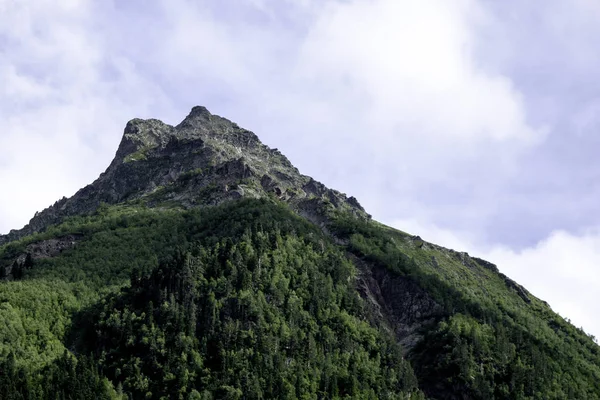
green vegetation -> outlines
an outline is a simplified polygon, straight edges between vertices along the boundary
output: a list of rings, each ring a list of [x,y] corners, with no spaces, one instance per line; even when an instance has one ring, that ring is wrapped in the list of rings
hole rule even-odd
[[[14,270],[0,282],[0,399],[148,398],[153,399],[345,399],[459,399],[600,399],[600,354],[598,346],[583,332],[571,326],[539,300],[515,288],[491,266],[461,254],[426,244],[404,233],[333,210],[328,235],[275,200],[245,200],[190,210],[145,207],[139,203],[100,207],[96,215],[72,217],[60,225],[0,247],[0,271]],[[392,278],[413,283],[434,300],[440,311],[420,327],[421,340],[405,355],[394,334],[394,326],[358,294],[359,267],[382,268]],[[76,244],[51,257],[41,258],[32,253],[34,244],[67,237]]]
[[[96,216],[73,218],[47,232],[0,247],[0,259],[6,263],[32,243],[49,238],[77,234],[78,245],[52,258],[36,260],[20,281],[3,282],[0,306],[7,328],[0,332],[5,343],[0,357],[12,366],[0,381],[1,390],[28,393],[31,398],[44,398],[54,384],[57,393],[64,389],[65,381],[73,369],[96,389],[102,387],[107,398],[122,393],[138,398],[344,398],[419,398],[415,375],[392,336],[366,323],[362,301],[353,286],[356,269],[317,228],[282,206],[266,201],[245,200],[219,207],[182,211],[147,209],[137,206],[103,207]],[[49,370],[58,376],[49,382]],[[18,382],[8,376],[22,376]],[[65,354],[67,348],[75,352]]]
[[[138,161],[142,161],[147,159],[147,153],[148,149],[143,148],[141,149],[128,155],[123,159],[125,163]]]
[[[444,309],[443,315],[424,330],[424,338],[411,353],[411,359],[421,385],[428,395],[437,398],[449,398],[448,393],[461,393],[468,398],[489,399],[600,399],[600,349],[588,335],[567,323],[542,302],[531,295],[526,297],[508,286],[504,276],[482,261],[478,262],[462,254],[432,246],[422,246],[422,241],[413,239],[409,235],[377,224],[340,216],[331,226],[332,231],[347,241],[350,252],[372,263],[382,265],[396,274],[414,282],[434,298]]]

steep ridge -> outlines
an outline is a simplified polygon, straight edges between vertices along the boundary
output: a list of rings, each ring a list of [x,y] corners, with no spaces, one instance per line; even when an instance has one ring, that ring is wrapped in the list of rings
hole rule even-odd
[[[83,393],[103,393],[99,398],[270,398],[600,399],[600,349],[592,338],[553,312],[550,306],[501,273],[493,263],[430,243],[372,220],[356,200],[303,175],[278,151],[264,146],[252,132],[196,106],[180,125],[173,127],[156,120],[131,120],[127,126],[113,162],[96,181],[36,215],[26,227],[0,238],[0,333],[0,399],[29,389],[30,398],[44,398],[50,393]],[[73,388],[70,381],[86,382]]]
[[[222,117],[212,114],[204,107],[196,106],[180,124],[174,127],[154,119],[147,120],[135,119],[127,123],[122,140],[113,161],[107,169],[96,181],[80,190],[71,198],[64,198],[36,215],[23,229],[11,231],[8,235],[0,235],[0,244],[42,231],[49,226],[60,222],[69,216],[91,214],[102,204],[115,204],[139,199],[143,199],[153,205],[159,206],[166,203],[187,208],[200,205],[214,205],[225,201],[244,197],[259,198],[270,194],[290,204],[301,213],[315,222],[322,223],[328,207],[348,210],[365,218],[369,217],[356,199],[327,188],[322,184],[300,173],[278,149],[271,149],[261,143],[255,134]]]

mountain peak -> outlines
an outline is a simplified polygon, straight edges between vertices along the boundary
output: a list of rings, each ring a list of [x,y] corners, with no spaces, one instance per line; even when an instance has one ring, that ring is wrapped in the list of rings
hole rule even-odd
[[[137,157],[141,156],[143,152],[153,148],[166,145],[174,134],[174,128],[157,119],[140,119],[136,118],[129,121],[126,125],[122,139],[113,162],[125,162],[133,160]]]
[[[220,117],[212,114],[206,107],[202,106],[194,106],[186,117],[178,126],[178,128],[186,128],[198,129],[198,128],[211,123],[213,119],[220,119]]]
[[[43,230],[50,225],[61,222],[67,216],[91,214],[103,203],[112,204],[141,200],[150,206],[168,205],[186,208],[219,204],[225,201],[245,197],[255,198],[274,197],[287,203],[300,214],[319,224],[324,223],[332,210],[343,209],[365,218],[371,218],[354,198],[328,188],[310,177],[301,174],[282,153],[263,144],[255,134],[222,117],[212,114],[204,106],[195,106],[181,123],[174,127],[156,119],[133,119],[127,123],[115,157],[107,169],[96,181],[80,190],[72,198],[64,199],[36,215],[26,227],[7,236],[0,236],[0,244]]]
[[[194,106],[191,110],[187,118],[185,119],[192,118],[202,118],[209,119],[212,115],[208,109],[206,107],[202,106]]]
[[[157,119],[143,119],[135,118],[129,121],[125,128],[122,140],[113,163],[125,163],[145,159],[148,152],[154,149],[163,149],[170,142],[174,140],[192,140],[205,139],[212,134],[218,133],[222,134],[231,132],[237,125],[221,117],[211,114],[205,106],[194,106],[186,118],[176,127],[169,125]]]

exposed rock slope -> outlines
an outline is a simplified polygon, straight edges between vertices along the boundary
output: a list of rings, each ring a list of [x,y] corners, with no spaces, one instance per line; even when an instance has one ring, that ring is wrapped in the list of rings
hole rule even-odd
[[[107,169],[96,181],[80,190],[71,198],[63,198],[50,207],[39,213],[21,230],[13,230],[7,235],[0,235],[0,245],[27,235],[42,231],[49,225],[58,223],[68,216],[93,213],[102,203],[113,204],[141,199],[154,207],[166,204],[187,207],[217,204],[227,200],[248,197],[256,198],[271,195],[289,203],[297,211],[314,222],[322,224],[329,209],[346,209],[365,218],[369,217],[356,199],[327,188],[322,184],[302,174],[277,150],[262,144],[255,134],[222,117],[212,114],[204,107],[196,106],[180,124],[174,127],[155,119],[133,119],[126,126],[122,140],[114,159]]]

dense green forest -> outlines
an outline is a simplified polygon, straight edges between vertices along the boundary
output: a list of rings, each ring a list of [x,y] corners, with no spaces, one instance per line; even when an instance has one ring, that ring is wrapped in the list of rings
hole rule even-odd
[[[416,377],[391,334],[373,327],[366,321],[361,299],[353,287],[355,268],[320,231],[282,206],[265,201],[243,201],[238,204],[191,211],[161,211],[133,206],[105,208],[93,217],[77,217],[38,236],[9,244],[2,249],[2,258],[7,261],[24,250],[29,243],[52,237],[77,234],[81,239],[76,248],[59,256],[34,262],[19,281],[3,282],[0,300],[5,323],[0,334],[5,339],[0,353],[5,362],[1,385],[8,398],[47,398],[51,393],[75,399],[102,392],[108,398],[125,394],[138,398],[389,398],[419,398]]]
[[[426,330],[424,338],[411,353],[411,358],[422,387],[432,396],[444,398],[450,393],[458,392],[471,398],[490,399],[593,399],[600,398],[600,347],[586,334],[565,321],[540,300],[509,289],[505,277],[498,273],[497,269],[482,260],[466,259],[460,253],[444,251],[437,247],[424,248],[410,240],[403,234],[388,228],[350,218],[339,218],[334,224],[334,229],[339,236],[348,238],[348,250],[373,262],[381,264],[396,273],[416,282],[436,299],[444,310],[441,317]]]
[[[61,224],[0,247],[0,362],[0,399],[125,399],[129,398],[170,399],[345,399],[600,399],[600,348],[582,331],[571,326],[539,300],[510,286],[506,278],[485,262],[425,243],[404,233],[342,212],[333,212],[329,224],[320,228],[297,215],[285,204],[273,199],[244,199],[196,209],[149,208],[140,202],[101,207],[94,215],[71,217]],[[367,268],[385,271],[385,280],[396,279],[418,288],[440,307],[418,329],[419,342],[407,349],[401,346],[393,320],[377,313],[371,301],[358,290]],[[34,244],[67,237],[76,244],[51,257],[26,256]],[[14,261],[25,254],[25,262]]]

